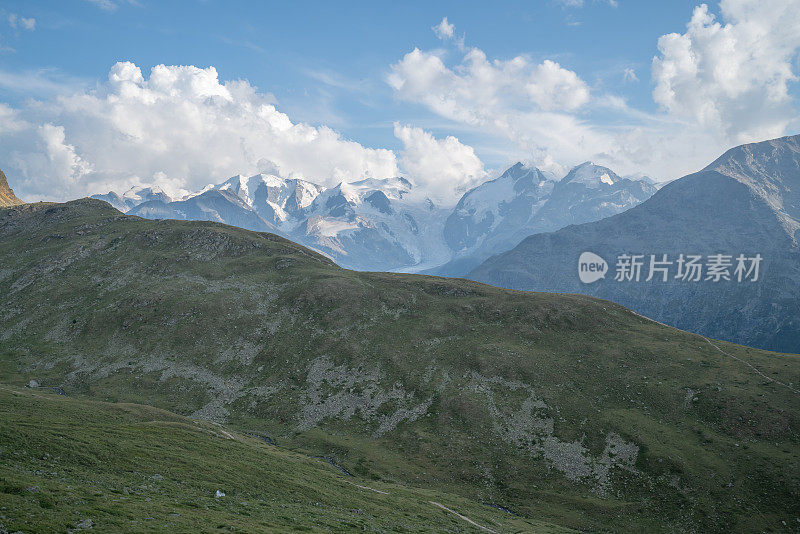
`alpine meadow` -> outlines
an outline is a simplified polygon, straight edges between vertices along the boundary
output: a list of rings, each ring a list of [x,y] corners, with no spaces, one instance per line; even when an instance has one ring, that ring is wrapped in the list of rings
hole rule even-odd
[[[0,478],[0,534],[104,532],[761,533],[800,531],[800,0],[645,3],[630,0],[370,3],[77,0],[61,3],[0,0]]]

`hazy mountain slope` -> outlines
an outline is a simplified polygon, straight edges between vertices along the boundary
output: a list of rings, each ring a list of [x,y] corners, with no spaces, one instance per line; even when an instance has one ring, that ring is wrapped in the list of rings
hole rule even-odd
[[[120,195],[113,191],[103,194],[92,195],[93,198],[107,202],[120,211],[124,213],[145,202],[156,201],[164,203],[168,203],[174,200],[157,186],[149,187],[135,186],[132,187],[122,195]]]
[[[529,227],[532,231],[521,237],[514,244],[518,244],[521,239],[532,233],[555,230],[573,224],[580,224],[601,219],[620,213],[637,205],[651,197],[657,190],[656,186],[646,179],[633,180],[628,178],[621,178],[608,168],[587,162],[574,168],[561,180],[556,185],[547,201],[536,213]]]
[[[483,503],[472,502],[455,495],[345,475],[323,459],[313,458],[265,443],[264,439],[208,423],[187,419],[165,411],[137,404],[111,404],[61,396],[43,388],[27,390],[0,385],[0,498],[3,508],[0,530],[15,532],[60,532],[80,525],[104,532],[217,532],[221,529],[248,532],[325,532],[347,530],[470,532],[480,530],[433,503],[439,503],[497,532],[568,533],[568,529],[520,518]],[[226,494],[215,499],[218,490]]]
[[[147,220],[122,215],[101,202],[85,200],[59,205],[38,204],[0,210],[0,306],[4,328],[0,342],[0,381],[23,385],[31,380],[108,400],[149,403],[196,418],[217,420],[336,458],[351,473],[460,494],[475,501],[497,503],[523,516],[584,530],[720,532],[774,530],[800,516],[800,392],[800,358],[706,340],[647,320],[611,303],[578,295],[533,294],[503,290],[462,280],[346,271],[323,257],[279,237],[211,223]]]
[[[5,174],[0,169],[0,207],[8,207],[23,204],[24,202],[18,198],[8,184]]]
[[[226,190],[210,190],[201,194],[182,201],[165,202],[157,200],[148,201],[140,204],[128,211],[128,215],[134,215],[151,219],[166,219],[189,220],[222,222],[242,228],[257,231],[279,231],[276,227],[259,216],[257,212],[239,198],[236,194]]]
[[[669,183],[644,203],[622,214],[589,224],[568,227],[554,233],[533,235],[508,252],[489,259],[469,275],[471,279],[517,289],[584,293],[613,300],[655,319],[677,327],[718,338],[776,350],[800,352],[800,250],[798,246],[798,191],[800,187],[800,154],[798,136],[733,148],[704,170]],[[676,265],[667,282],[644,282],[649,264],[645,265],[641,282],[618,282],[614,280],[616,258],[623,253],[651,255],[667,254],[673,262],[682,254],[712,255],[717,254],[754,256],[759,253],[763,258],[758,282],[689,282],[675,279]],[[577,274],[578,257],[585,251],[595,252],[609,262],[610,275],[590,285],[580,283]]]
[[[444,228],[444,236],[454,256],[447,264],[427,272],[450,276],[463,276],[492,255],[509,250],[526,237],[535,233],[555,230],[566,226],[600,219],[626,210],[649,198],[657,189],[650,181],[621,178],[608,168],[587,162],[574,168],[560,181],[534,168],[517,163],[496,179],[485,183],[466,193],[447,219]]]

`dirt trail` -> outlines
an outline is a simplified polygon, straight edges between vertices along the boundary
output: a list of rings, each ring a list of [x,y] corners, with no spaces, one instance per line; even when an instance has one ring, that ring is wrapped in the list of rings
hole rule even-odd
[[[454,515],[476,527],[488,532],[496,533],[496,531],[478,524],[469,518],[437,502],[433,501],[428,502]]]
[[[356,487],[367,490],[377,493],[385,495],[389,495],[389,493],[384,491],[379,490],[369,487],[349,482],[347,483],[350,484]]]
[[[765,374],[753,365],[750,363],[738,357],[728,353],[723,350],[718,346],[707,338],[701,336],[703,339],[720,352],[725,355],[742,363],[743,363],[749,367],[760,376],[771,382],[785,387],[797,394],[800,394],[800,391],[794,388],[790,385],[777,380],[770,377]]]

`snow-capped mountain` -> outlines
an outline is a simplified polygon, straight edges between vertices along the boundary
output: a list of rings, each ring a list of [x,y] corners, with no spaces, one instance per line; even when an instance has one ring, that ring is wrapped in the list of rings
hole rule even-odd
[[[153,200],[168,203],[174,200],[158,186],[141,187],[143,186],[134,186],[121,195],[111,191],[106,194],[102,194],[92,195],[92,198],[102,200],[107,202],[120,211],[126,213],[133,208],[143,203]]]
[[[497,178],[468,191],[453,210],[439,207],[405,178],[367,179],[327,188],[305,180],[261,173],[251,176],[238,175],[175,201],[158,188],[136,187],[121,195],[112,192],[94,197],[108,202],[121,211],[148,218],[166,218],[217,221],[254,230],[274,232],[325,254],[344,267],[361,270],[379,270],[462,275],[493,254],[507,251],[532,233],[554,230],[570,224],[591,221],[623,211],[649,197],[657,189],[647,181],[621,178],[609,169],[588,163],[578,166],[559,182],[552,174],[517,163]]]
[[[306,244],[329,255],[342,265],[350,268],[369,270],[419,270],[441,264],[449,259],[449,253],[442,237],[442,225],[447,212],[438,207],[429,199],[416,195],[412,184],[404,178],[392,178],[387,180],[367,179],[352,183],[342,183],[319,194],[305,212],[306,218],[293,234]]]
[[[596,165],[588,161],[575,167],[561,180],[555,185],[549,199],[533,217],[528,234],[553,231],[572,224],[579,224],[599,220],[622,212],[646,200],[658,190],[650,181],[622,178],[606,167]]]
[[[219,222],[255,231],[278,232],[277,227],[265,220],[250,206],[235,194],[230,191],[212,189],[195,196],[191,196],[184,200],[166,202],[156,199],[141,203],[129,210],[127,214],[152,219],[202,220]]]
[[[478,186],[465,194],[445,223],[444,236],[454,258],[445,265],[432,271],[438,274],[461,276],[492,255],[509,250],[529,235],[558,229],[568,225],[593,221],[627,210],[648,198],[658,189],[648,181],[622,178],[607,168],[587,162],[574,168],[560,181],[536,168],[517,163],[496,179]]]
[[[246,204],[250,206],[262,217],[269,222],[280,227],[288,222],[290,226],[294,226],[298,221],[303,219],[303,212],[324,189],[323,187],[300,179],[285,179],[271,174],[259,174],[249,177],[237,175],[214,187],[218,190],[228,190],[239,196]]]

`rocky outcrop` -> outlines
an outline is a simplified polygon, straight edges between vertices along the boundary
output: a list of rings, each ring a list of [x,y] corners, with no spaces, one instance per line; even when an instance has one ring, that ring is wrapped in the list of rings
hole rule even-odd
[[[0,207],[6,207],[24,204],[24,202],[18,198],[8,184],[5,174],[0,169]]]

